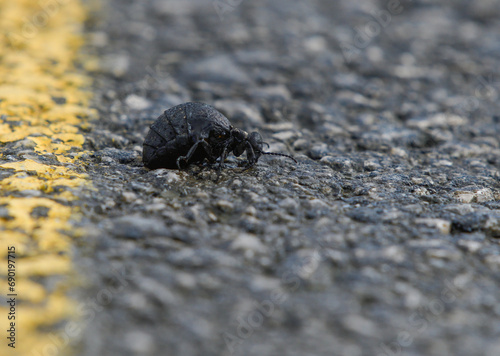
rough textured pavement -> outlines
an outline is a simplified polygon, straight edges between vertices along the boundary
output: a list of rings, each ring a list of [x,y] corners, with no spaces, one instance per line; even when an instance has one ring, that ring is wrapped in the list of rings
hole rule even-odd
[[[500,120],[498,115],[500,40],[500,1],[300,1],[296,0],[134,1],[111,0],[89,20],[90,41],[87,50],[101,57],[101,68],[95,71],[95,105],[100,118],[87,133],[87,167],[97,191],[81,194],[82,223],[89,236],[77,244],[77,264],[89,283],[74,296],[85,303],[79,312],[87,328],[76,350],[78,355],[500,355],[500,181]],[[232,155],[218,183],[213,170],[190,167],[187,171],[143,169],[141,161],[142,143],[150,124],[168,107],[187,101],[201,101],[215,106],[239,128],[260,131],[272,151],[292,154],[300,164],[277,157],[263,157],[255,168],[243,172]]]

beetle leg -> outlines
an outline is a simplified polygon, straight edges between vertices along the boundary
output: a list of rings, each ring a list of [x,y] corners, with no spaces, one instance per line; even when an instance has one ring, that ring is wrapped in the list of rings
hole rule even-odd
[[[243,172],[253,167],[257,161],[259,159],[258,158],[255,154],[255,152],[252,146],[248,141],[247,144],[246,150],[247,156],[247,163],[243,170],[241,171]]]
[[[247,168],[249,168],[253,166],[257,161],[257,159],[253,148],[249,141],[246,145],[247,161]]]
[[[218,169],[218,173],[219,175],[223,167],[224,162],[227,157],[228,153],[228,149],[227,146],[225,146],[221,155]]]
[[[181,160],[185,162],[187,162],[191,159],[199,145],[201,145],[205,151],[208,157],[212,156],[211,148],[209,144],[203,139],[200,139],[193,145],[185,156],[180,156],[178,157],[176,162],[179,169],[181,169],[180,162]]]

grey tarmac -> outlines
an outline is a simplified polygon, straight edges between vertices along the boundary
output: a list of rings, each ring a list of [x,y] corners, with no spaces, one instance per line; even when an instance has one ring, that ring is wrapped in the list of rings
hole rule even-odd
[[[102,58],[102,67],[95,72],[95,105],[100,117],[87,134],[87,148],[95,153],[85,158],[96,192],[81,193],[82,226],[89,235],[76,248],[78,268],[90,281],[76,296],[77,300],[95,300],[100,311],[90,320],[75,354],[83,355],[318,355],[361,356],[474,355],[495,356],[500,354],[500,120],[498,102],[500,87],[500,1],[379,1],[217,0],[213,1],[109,0],[87,23],[91,43],[85,50]],[[249,132],[258,131],[270,146],[268,151],[292,155],[299,163],[281,157],[265,156],[251,169],[242,171],[240,159],[230,155],[217,183],[215,170],[192,165],[185,170],[146,170],[141,163],[142,144],[150,125],[164,110],[187,101],[205,102],[217,108],[237,127]]]

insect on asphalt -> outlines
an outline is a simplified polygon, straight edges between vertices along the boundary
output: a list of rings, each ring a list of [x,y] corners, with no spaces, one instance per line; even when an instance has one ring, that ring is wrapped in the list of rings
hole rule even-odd
[[[203,103],[189,102],[172,107],[165,111],[151,126],[143,145],[143,164],[150,169],[166,168],[173,169],[184,167],[192,163],[201,163],[206,159],[214,165],[219,157],[218,173],[222,170],[227,155],[232,152],[236,157],[246,152],[246,169],[254,166],[262,155],[275,155],[289,158],[298,163],[293,157],[285,154],[269,152],[264,151],[262,137],[258,132],[248,133],[232,126],[228,119],[213,107]]]

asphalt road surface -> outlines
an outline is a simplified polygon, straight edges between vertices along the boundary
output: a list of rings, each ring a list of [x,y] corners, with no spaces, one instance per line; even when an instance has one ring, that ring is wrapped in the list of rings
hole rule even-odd
[[[86,24],[88,39],[82,51],[98,59],[99,64],[83,66],[93,80],[93,98],[89,106],[96,110],[95,119],[79,130],[85,136],[83,164],[94,188],[78,190],[81,220],[75,224],[82,233],[74,242],[74,268],[86,281],[69,293],[80,305],[78,312],[82,333],[72,341],[72,353],[79,356],[104,355],[330,355],[335,356],[500,355],[500,120],[498,102],[500,95],[500,1],[454,1],[142,0],[111,0],[94,7]],[[146,170],[142,164],[142,144],[151,124],[164,110],[187,101],[201,101],[217,107],[237,128],[260,132],[271,151],[292,155],[297,161],[266,155],[249,171],[240,167],[244,157],[230,156],[218,181],[212,168],[191,166],[184,170]]]

